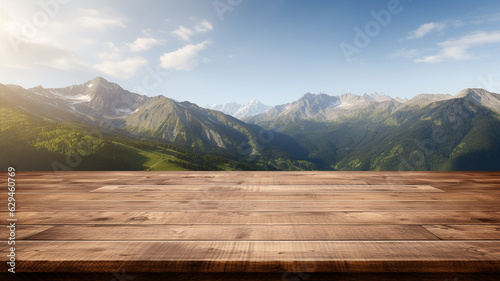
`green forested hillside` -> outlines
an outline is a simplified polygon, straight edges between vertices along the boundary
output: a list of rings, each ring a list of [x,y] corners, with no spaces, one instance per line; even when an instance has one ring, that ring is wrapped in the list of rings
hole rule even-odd
[[[257,166],[245,162],[237,161],[222,156],[204,155],[152,140],[141,140],[118,133],[105,133],[94,127],[73,123],[61,123],[40,119],[14,107],[0,107],[0,170],[5,170],[9,166],[14,166],[19,170],[225,170],[238,169],[247,170],[266,169],[270,167],[263,165]]]
[[[284,124],[282,132],[296,138],[310,153],[309,157],[321,160],[324,167],[339,170],[500,170],[500,119],[498,113],[480,105],[471,103],[464,98],[433,103],[425,106],[415,106],[403,108],[395,112],[367,110],[336,122],[317,122],[309,120],[298,120]],[[259,124],[265,126],[264,122]]]

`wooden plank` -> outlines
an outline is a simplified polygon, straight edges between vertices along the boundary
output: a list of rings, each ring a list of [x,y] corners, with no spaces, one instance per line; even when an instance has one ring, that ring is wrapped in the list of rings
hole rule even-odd
[[[51,201],[50,204],[46,202],[32,201],[25,201],[15,207],[19,212],[24,211],[46,211],[50,212],[55,210],[60,211],[123,211],[134,210],[139,211],[178,212],[182,211],[189,212],[209,211],[216,212],[232,212],[230,211],[259,212],[267,211],[274,212],[321,212],[344,211],[436,211],[440,210],[447,211],[500,211],[500,204],[497,202],[486,201],[479,204],[475,201],[393,201],[389,204],[385,201],[321,201],[317,202],[305,201],[278,201],[271,204],[263,201],[207,201],[81,201],[77,204],[71,201]]]
[[[104,185],[137,184],[152,184],[150,185],[162,184],[166,180],[162,179],[151,179],[144,177],[137,177],[128,179],[126,178],[84,178],[62,179],[42,179],[44,180],[33,178],[35,179],[23,179],[17,178],[17,184],[22,186],[27,185],[37,185],[41,184],[46,185],[91,185],[93,186],[98,185],[102,186]]]
[[[143,192],[139,193],[125,192],[117,192],[73,193],[52,193],[36,192],[30,193],[24,192],[16,194],[16,199],[21,202],[26,201],[34,201],[36,200],[45,202],[50,201],[125,201],[189,201],[206,200],[229,201],[297,201],[378,201],[428,201],[432,200],[443,201],[493,201],[500,202],[500,194],[467,192],[463,193],[421,192],[368,192],[364,193],[360,192],[303,192],[299,193],[281,192]],[[7,193],[0,193],[0,198],[6,203]]]
[[[445,184],[433,185],[442,190],[446,192],[470,192],[472,191],[477,193],[478,192],[486,192],[490,193],[495,192],[500,192],[500,183],[490,184],[474,184],[468,183],[464,184]]]
[[[500,176],[498,172],[473,172],[469,173],[461,172],[348,172],[153,172],[135,171],[133,172],[18,172],[16,177],[24,183],[43,183],[47,184],[78,183],[78,177],[87,184],[96,183],[101,183],[105,181],[131,183],[140,183],[144,184],[149,181],[158,184],[165,180],[184,181],[183,183],[196,182],[203,184],[208,182],[241,184],[245,182],[254,182],[258,184],[265,184],[265,182],[271,182],[275,184],[283,184],[287,183],[296,184],[298,179],[304,184],[319,183],[331,184],[332,179],[338,185],[340,180],[348,180],[350,185],[359,180],[361,184],[426,184],[437,185],[444,184],[448,185],[453,184],[467,185],[471,188],[484,183],[498,185]],[[5,182],[5,177],[0,177],[0,182]],[[71,181],[76,179],[77,182]]]
[[[138,224],[142,225],[155,224],[276,224],[395,224],[477,224],[481,225],[490,224],[500,224],[500,212],[441,211],[429,212],[403,211],[391,212],[134,212],[105,212],[93,211],[71,212],[17,212],[16,216],[20,224],[46,224],[53,225],[76,224]],[[6,224],[7,212],[0,212],[0,224]]]
[[[306,174],[288,175],[278,173],[268,174],[268,176],[262,175],[236,174],[226,175],[227,171],[212,175],[207,174],[203,175],[191,175],[186,173],[180,176],[167,172],[163,174],[159,174],[155,177],[147,176],[121,177],[105,177],[94,175],[90,173],[80,176],[65,178],[55,176],[52,178],[41,178],[17,177],[18,182],[28,184],[33,183],[56,184],[66,183],[67,184],[79,184],[83,183],[94,184],[100,184],[102,183],[120,185],[127,184],[168,184],[172,185],[179,184],[208,184],[212,183],[219,184],[231,184],[236,185],[247,184],[366,184],[366,182],[354,176],[348,177],[333,177],[326,174],[322,175],[309,176]]]
[[[64,182],[55,184],[35,183],[25,184],[27,183],[18,183],[16,189],[18,193],[27,192],[49,193],[74,192],[89,192],[104,187],[105,184],[94,183],[92,184],[69,184]],[[496,194],[500,193],[500,183],[498,184],[478,184],[470,185],[472,184],[452,185],[433,185],[434,190],[430,192],[458,192],[462,193],[467,192]],[[158,192],[166,192],[160,188],[169,187],[161,184],[159,188],[155,188],[153,184],[150,188],[142,188],[142,183],[139,183],[139,187],[136,187],[137,191],[129,191],[132,192],[143,192],[147,191]],[[213,189],[216,184],[212,184],[210,185],[205,185],[207,187],[201,187],[203,185],[191,187],[192,189],[205,190],[212,188]],[[186,191],[174,185],[168,191],[181,192]],[[245,191],[245,189],[239,189],[235,187],[228,192],[238,191],[247,192],[255,192],[251,190]],[[303,185],[305,192],[311,192],[313,191],[305,187],[309,188],[313,185]],[[367,186],[365,190],[374,190]],[[225,187],[229,185],[217,185]],[[276,190],[276,192],[282,192],[284,191]],[[122,190],[121,190],[118,192],[127,192]],[[352,192],[352,190],[348,190],[347,192]],[[413,193],[415,191],[407,191]],[[430,191],[420,191],[423,192],[428,192]],[[103,189],[98,192],[104,191]]]
[[[345,185],[366,185],[365,181],[357,179],[347,179],[339,178],[335,179],[314,177],[310,178],[304,177],[297,178],[281,176],[279,177],[268,177],[246,178],[225,178],[221,179],[217,178],[181,178],[179,179],[171,178],[163,180],[161,184],[170,185],[199,185],[214,184],[221,185],[219,184],[234,185],[291,185],[295,184],[304,185],[326,185],[330,184]],[[114,183],[117,184],[130,184],[122,180],[122,183]]]
[[[280,272],[253,273],[245,272],[217,273],[169,272],[158,272],[154,273],[142,272],[124,272],[82,273],[67,272],[35,273],[24,273],[15,275],[10,273],[0,273],[0,280],[19,281],[40,281],[44,280],[57,281],[86,281],[90,280],[95,281],[126,281],[130,280],[137,281],[165,280],[186,281],[296,281],[304,280],[311,281],[396,281],[402,280],[407,281],[498,281],[498,273],[485,273],[481,272],[467,273],[460,272],[446,273],[417,273],[413,272],[409,273],[356,273],[316,272],[292,272],[288,271]]]
[[[244,225],[238,224],[234,225],[228,224],[214,225],[209,225],[72,225],[56,226],[42,232],[36,233],[24,239],[31,240],[88,240],[101,241],[112,240],[143,241],[160,240],[165,241],[169,240],[214,241],[255,241],[259,240],[272,241],[315,241],[364,240],[434,240],[439,239],[420,226],[416,225],[299,225]],[[20,226],[20,231],[24,233],[24,226]]]
[[[216,273],[212,272],[207,273],[191,272],[158,272],[154,273],[146,272],[130,272],[126,271],[116,272],[89,273],[81,272],[60,272],[40,273],[42,272],[17,274],[7,273],[0,273],[0,280],[19,281],[40,281],[44,280],[57,281],[127,281],[131,280],[136,281],[166,280],[185,281],[296,281],[304,280],[311,281],[395,281],[403,280],[406,281],[498,281],[498,273],[486,272],[487,273],[479,272],[468,273],[458,272],[436,273],[418,273],[413,272],[405,273],[348,273],[326,272],[292,272],[287,270],[280,272],[253,273],[245,272]]]
[[[305,184],[301,185],[106,185],[91,192],[189,192],[275,192],[362,192],[444,192],[429,185],[342,185],[324,185]]]
[[[71,192],[88,192],[107,186],[103,183],[98,183],[78,184],[62,182],[53,184],[39,183],[18,183],[17,188],[18,192],[44,192],[48,193]],[[433,190],[428,190],[417,191],[409,190],[405,192],[473,192],[477,193],[481,192],[490,193],[495,192],[500,193],[500,183],[497,184],[470,184],[448,185],[432,185]],[[175,185],[153,184],[149,184],[150,188],[141,188],[148,183],[143,182],[137,182],[133,184],[136,186],[137,191],[129,191],[132,192],[139,192],[146,191],[161,192],[166,190],[161,188],[171,186],[171,189],[179,192],[186,191],[177,186],[188,186],[181,183]],[[230,191],[255,192],[252,190],[244,191],[246,189],[234,187],[229,189],[230,184],[202,183],[194,185],[188,185],[194,190],[198,189],[204,191],[211,189],[217,189],[218,186],[222,190]],[[370,185],[367,185],[364,192],[379,192]],[[311,186],[316,186],[303,184],[304,192],[311,192]],[[390,189],[378,191],[395,192],[404,192],[403,190]],[[288,186],[286,185],[276,185],[276,192],[282,192],[286,188],[279,190],[278,186]],[[328,186],[325,191],[330,191],[341,192],[341,190],[328,190]],[[343,185],[348,188],[356,185]],[[353,189],[343,191],[345,192],[353,192]],[[382,186],[388,187],[392,185],[387,184]],[[320,187],[330,185],[315,185]],[[119,192],[128,192],[121,189]],[[405,186],[411,186],[410,183]],[[289,191],[292,192],[300,192],[298,191]],[[101,189],[99,192],[105,191]],[[131,182],[127,182],[129,185]]]
[[[52,225],[20,225],[17,221],[14,229],[15,233],[15,239],[18,240],[25,239],[29,237],[40,233],[53,227]],[[3,240],[9,237],[10,237],[10,229],[8,229],[4,224],[0,229],[0,234]]]
[[[495,240],[500,240],[500,224],[490,224],[488,225],[480,225],[482,226],[474,225],[424,225],[424,227],[430,232],[441,239],[446,240],[458,239],[467,240],[465,239],[472,240],[486,239]]]
[[[299,242],[281,241],[182,241],[149,242],[129,241],[125,242],[115,241],[20,241],[16,244],[17,270],[27,272],[48,271],[80,272],[84,271],[95,272],[119,272],[126,269],[131,272],[212,272],[282,272],[287,270],[295,272],[306,264],[310,266],[310,271],[327,272],[486,272],[498,271],[500,267],[500,241],[385,241],[381,242],[365,241],[318,241]],[[1,260],[6,261],[7,249],[1,248]],[[2,261],[2,271],[6,270],[7,264]]]
[[[362,181],[362,184],[376,184],[380,183],[387,184],[429,184],[444,183],[448,184],[455,183],[490,183],[499,184],[500,173],[496,172],[384,172],[287,172],[170,172],[150,172],[144,171],[122,172],[22,172],[17,172],[16,177],[21,180],[38,182],[43,181],[52,181],[55,183],[59,183],[73,179],[84,178],[87,184],[89,179],[94,179],[99,182],[103,180],[121,180],[126,182],[132,180],[140,180],[145,181],[165,178],[178,180],[203,179],[207,181],[216,181],[219,183],[226,181],[253,181],[265,179],[264,181],[273,181],[277,184],[283,184],[286,182],[298,183],[296,180],[320,180],[329,184],[328,180],[335,180]],[[0,182],[5,182],[5,177],[0,177]],[[0,175],[6,175],[6,172],[1,172]],[[262,181],[257,184],[265,184]],[[312,183],[309,181],[304,184]]]
[[[57,193],[72,192],[76,192],[80,193],[89,192],[105,185],[102,184],[67,184],[63,183],[57,184],[46,184],[42,183],[36,184],[25,184],[17,181],[16,188],[16,193],[29,192]]]

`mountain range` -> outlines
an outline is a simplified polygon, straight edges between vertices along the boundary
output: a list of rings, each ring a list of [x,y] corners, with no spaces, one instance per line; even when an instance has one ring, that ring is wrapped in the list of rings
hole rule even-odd
[[[307,94],[298,100],[288,104],[276,106],[268,112],[245,119],[245,121],[289,135],[300,142],[308,151],[311,158],[323,160],[324,164],[336,170],[500,170],[500,95],[481,89],[466,89],[453,96],[440,94],[423,94],[403,102],[393,99],[385,99],[378,101],[368,97],[349,94],[335,96]]]
[[[238,161],[246,158],[256,161],[262,158],[268,158],[272,155],[282,155],[285,159],[303,158],[306,153],[295,140],[277,132],[273,135],[274,142],[263,145],[260,140],[266,130],[256,125],[246,123],[219,111],[202,108],[187,101],[179,102],[161,95],[153,97],[149,97],[130,92],[121,88],[118,84],[109,82],[102,77],[98,77],[79,85],[74,85],[62,88],[45,88],[41,86],[25,89],[17,85],[6,85],[0,84],[0,103],[2,107],[12,107],[39,119],[63,123],[68,122],[82,124],[93,127],[99,130],[112,128],[111,129],[130,138],[138,138],[159,141],[194,151],[228,156],[232,159]],[[265,147],[267,155],[262,155],[261,150]],[[277,143],[286,143],[286,146],[281,146]]]
[[[103,121],[108,123],[117,128],[124,129],[138,135],[160,138],[170,142],[194,143],[201,139],[200,145],[204,144],[225,149],[232,145],[236,146],[242,141],[249,139],[256,134],[254,127],[217,111],[204,109],[188,102],[178,102],[163,96],[149,97],[126,91],[117,84],[109,82],[100,76],[85,83],[62,88],[44,88],[40,86],[29,89],[25,89],[15,85],[6,85],[17,97],[10,100],[20,107],[49,119],[64,119],[67,114],[71,114],[73,119],[80,120],[89,124],[97,124]],[[27,108],[23,104],[32,104],[35,105]],[[46,108],[40,111],[38,108]],[[32,108],[38,109],[34,112]]]
[[[466,89],[455,95],[437,94],[423,94],[410,99],[392,98],[381,93],[366,94],[362,96],[348,93],[336,96],[308,93],[297,100],[286,104],[269,107],[255,100],[246,105],[231,103],[203,108],[187,101],[179,102],[161,95],[152,97],[132,93],[100,77],[81,84],[60,88],[44,88],[40,86],[28,89],[15,85],[0,85],[0,105],[5,112],[21,114],[23,119],[30,118],[63,126],[70,123],[106,131],[113,136],[119,134],[120,140],[131,139],[127,143],[142,139],[173,145],[204,154],[219,155],[235,161],[245,161],[263,169],[295,170],[500,170],[500,95],[481,89]],[[37,147],[36,140],[30,140],[31,146]],[[49,151],[54,144],[44,144]],[[37,136],[37,140],[45,138]]]

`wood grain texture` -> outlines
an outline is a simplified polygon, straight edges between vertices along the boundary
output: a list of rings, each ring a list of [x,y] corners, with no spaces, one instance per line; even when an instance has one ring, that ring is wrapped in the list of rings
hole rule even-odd
[[[334,185],[327,184],[321,185],[316,184],[298,185],[192,185],[187,184],[183,185],[107,185],[92,191],[94,192],[132,192],[136,193],[145,192],[232,192],[294,192],[356,192],[444,192],[429,185],[340,185],[342,184]]]
[[[15,234],[15,238],[19,240],[22,239],[26,239],[31,236],[35,235],[49,229],[53,227],[54,226],[48,225],[20,225],[16,223],[15,230],[14,228]],[[6,225],[2,225],[0,229],[0,234],[3,239],[8,239],[6,238],[10,237],[11,230],[6,227]],[[6,220],[5,222],[7,224],[8,224]]]
[[[282,272],[251,273],[245,272],[219,273],[207,273],[185,272],[181,273],[171,272],[160,272],[156,273],[121,271],[119,272],[89,273],[55,272],[47,273],[20,273],[16,274],[6,273],[0,273],[0,280],[19,281],[66,281],[70,280],[75,281],[86,281],[90,280],[95,281],[149,281],[164,280],[187,281],[298,281],[304,280],[313,281],[402,281],[498,281],[498,274],[477,272],[471,273],[424,273],[420,272],[398,273],[345,273],[323,272],[292,272],[288,271]]]
[[[434,201],[492,201],[500,202],[500,194],[464,192],[457,193],[437,192],[330,192],[303,192],[299,193],[283,192],[252,192],[143,192],[139,193],[133,192],[111,192],[107,193],[103,192],[87,193],[83,198],[80,192],[47,193],[43,192],[25,192],[17,193],[16,198],[21,201],[133,201],[200,201],[198,200],[211,201],[215,200],[222,201]],[[0,194],[0,202],[6,202],[7,194]]]
[[[485,201],[478,205],[477,201],[390,201],[390,204],[386,201],[318,201],[314,202],[308,201],[278,201],[274,202],[252,201],[82,201],[76,204],[72,201],[51,201],[47,202],[33,201],[25,201],[16,208],[19,212],[29,211],[31,212],[36,211],[40,212],[57,210],[62,211],[83,211],[87,210],[100,211],[125,211],[129,210],[159,212],[207,212],[205,211],[215,212],[305,212],[374,211],[434,211],[438,210],[447,211],[500,211],[500,206],[497,202]]]
[[[291,272],[287,271],[283,272],[250,273],[246,272],[217,273],[175,272],[152,273],[148,272],[131,272],[124,271],[120,272],[88,273],[56,272],[57,273],[21,273],[17,274],[13,277],[11,273],[0,273],[0,281],[4,277],[11,281],[48,281],[46,280],[55,281],[86,281],[90,280],[95,281],[111,281],[115,280],[123,281],[128,280],[139,281],[164,280],[187,281],[296,281],[305,280],[312,281],[402,281],[498,281],[498,274],[494,273],[484,273],[480,272],[468,273],[459,272],[455,273],[424,273],[420,272],[398,273],[344,273],[322,272]]]
[[[91,241],[21,241],[16,244],[19,267],[27,272],[46,271],[60,271],[69,272],[80,271],[101,272],[120,271],[125,268],[130,271],[170,272],[278,272],[288,271],[295,272],[302,269],[321,272],[329,271],[338,272],[409,272],[415,270],[419,272],[481,272],[498,270],[500,265],[500,241],[494,241],[377,241],[324,241],[319,242],[311,241],[186,241],[165,242],[111,241],[102,242]],[[2,250],[1,255],[6,257],[7,251]]]
[[[423,227],[433,234],[437,237],[444,240],[466,240],[483,239],[500,240],[500,224],[490,224],[488,225],[480,225],[482,226],[474,225],[424,225]]]
[[[251,225],[243,224],[237,225],[225,224],[216,226],[212,225],[72,225],[56,226],[34,233],[25,233],[25,226],[21,226],[19,231],[25,235],[25,240],[79,240],[112,241],[116,240],[145,241],[157,240],[166,241],[174,240],[199,241],[259,241],[263,240],[270,241],[321,241],[332,240],[336,241],[345,240],[437,240],[438,238],[421,226],[415,225],[307,225],[261,225]],[[134,236],[130,237],[132,232]]]
[[[400,211],[394,212],[147,212],[101,212],[91,211],[69,212],[17,212],[17,218],[24,224],[47,224],[51,225],[78,224],[198,224],[268,224],[272,225],[287,224],[415,224],[478,224],[482,225],[493,224],[500,224],[500,212],[439,211],[427,212]],[[7,212],[0,212],[0,224],[6,224]]]
[[[112,279],[119,280],[112,272],[134,272],[141,275],[137,280],[159,280],[162,273],[169,272],[167,279],[184,280],[431,280],[454,280],[497,280],[500,273],[500,172],[18,172],[16,176],[16,271],[22,273],[37,272],[37,275],[16,275],[17,280],[62,280],[61,271],[68,275],[65,280],[80,280],[86,276],[88,280]],[[8,212],[5,207],[0,212],[0,244],[6,245]],[[0,248],[1,271],[6,272],[7,246]],[[0,192],[0,202],[2,207],[7,199],[6,192]],[[0,172],[0,184],[6,183],[6,172]]]
[[[0,273],[0,280],[19,281],[69,281],[86,281],[90,280],[95,281],[149,281],[164,280],[187,281],[297,281],[305,280],[313,281],[402,281],[498,281],[498,273],[492,273],[475,272],[435,273],[410,272],[406,273],[360,273],[316,272],[272,272],[258,273],[240,272],[220,273],[206,272],[202,273],[190,272],[136,272],[123,271],[119,272],[89,273],[58,272],[42,273],[38,272],[34,273],[20,273],[16,274],[6,273]]]

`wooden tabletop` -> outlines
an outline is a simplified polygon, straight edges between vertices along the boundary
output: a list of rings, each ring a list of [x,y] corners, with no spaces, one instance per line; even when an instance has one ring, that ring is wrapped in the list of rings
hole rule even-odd
[[[500,273],[500,172],[17,172],[16,177],[16,272],[68,272],[78,273],[143,272],[202,273],[211,274],[244,272],[259,274],[271,273],[283,276],[289,273],[400,273],[416,272],[432,274],[461,273]],[[0,174],[1,191],[0,230],[2,271],[7,272],[6,264],[8,251],[7,173]]]

